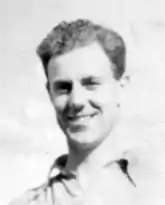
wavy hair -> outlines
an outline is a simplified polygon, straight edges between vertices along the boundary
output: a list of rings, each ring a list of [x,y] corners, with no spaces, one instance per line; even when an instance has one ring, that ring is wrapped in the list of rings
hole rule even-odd
[[[41,60],[43,65],[46,76],[48,76],[47,66],[51,58],[55,58],[63,54],[71,51],[76,48],[85,46],[90,44],[93,42],[98,42],[109,59],[115,66],[114,72],[114,78],[117,80],[121,78],[125,70],[125,56],[126,50],[124,41],[122,37],[116,32],[111,29],[102,26],[98,24],[95,24],[91,21],[84,19],[77,19],[79,20],[69,22],[63,21],[55,27],[52,30],[41,43],[37,48],[37,53]]]

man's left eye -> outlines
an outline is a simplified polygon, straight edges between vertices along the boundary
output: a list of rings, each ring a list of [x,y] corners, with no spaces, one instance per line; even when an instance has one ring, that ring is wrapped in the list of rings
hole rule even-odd
[[[86,84],[85,87],[90,90],[92,90],[96,89],[96,87],[100,84],[96,82],[90,82]]]

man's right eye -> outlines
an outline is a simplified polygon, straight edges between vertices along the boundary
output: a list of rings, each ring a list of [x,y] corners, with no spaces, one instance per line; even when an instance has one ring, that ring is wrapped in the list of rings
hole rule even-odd
[[[55,84],[54,88],[55,87],[54,91],[59,94],[66,94],[70,92],[71,90],[71,84],[66,82],[59,82],[56,84]]]

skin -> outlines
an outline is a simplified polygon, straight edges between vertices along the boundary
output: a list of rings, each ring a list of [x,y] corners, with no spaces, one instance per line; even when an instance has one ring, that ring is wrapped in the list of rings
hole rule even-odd
[[[119,107],[121,91],[121,80],[114,79],[113,74],[114,65],[110,61],[98,43],[96,42],[84,47],[75,49],[67,53],[51,59],[48,65],[48,80],[50,89],[49,92],[53,105],[55,109],[58,122],[61,128],[66,135],[69,148],[69,156],[66,168],[70,171],[75,171],[77,176],[80,176],[80,183],[85,183],[93,174],[97,170],[104,165],[109,156],[109,151],[112,144],[110,133],[111,133],[119,117]]]

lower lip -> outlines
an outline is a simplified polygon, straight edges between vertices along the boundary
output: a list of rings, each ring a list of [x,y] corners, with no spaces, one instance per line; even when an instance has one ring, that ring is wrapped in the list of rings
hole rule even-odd
[[[92,119],[92,118],[96,116],[96,114],[91,114],[93,115],[88,115],[83,117],[79,117],[70,119],[68,119],[69,123],[74,124],[85,123]]]

